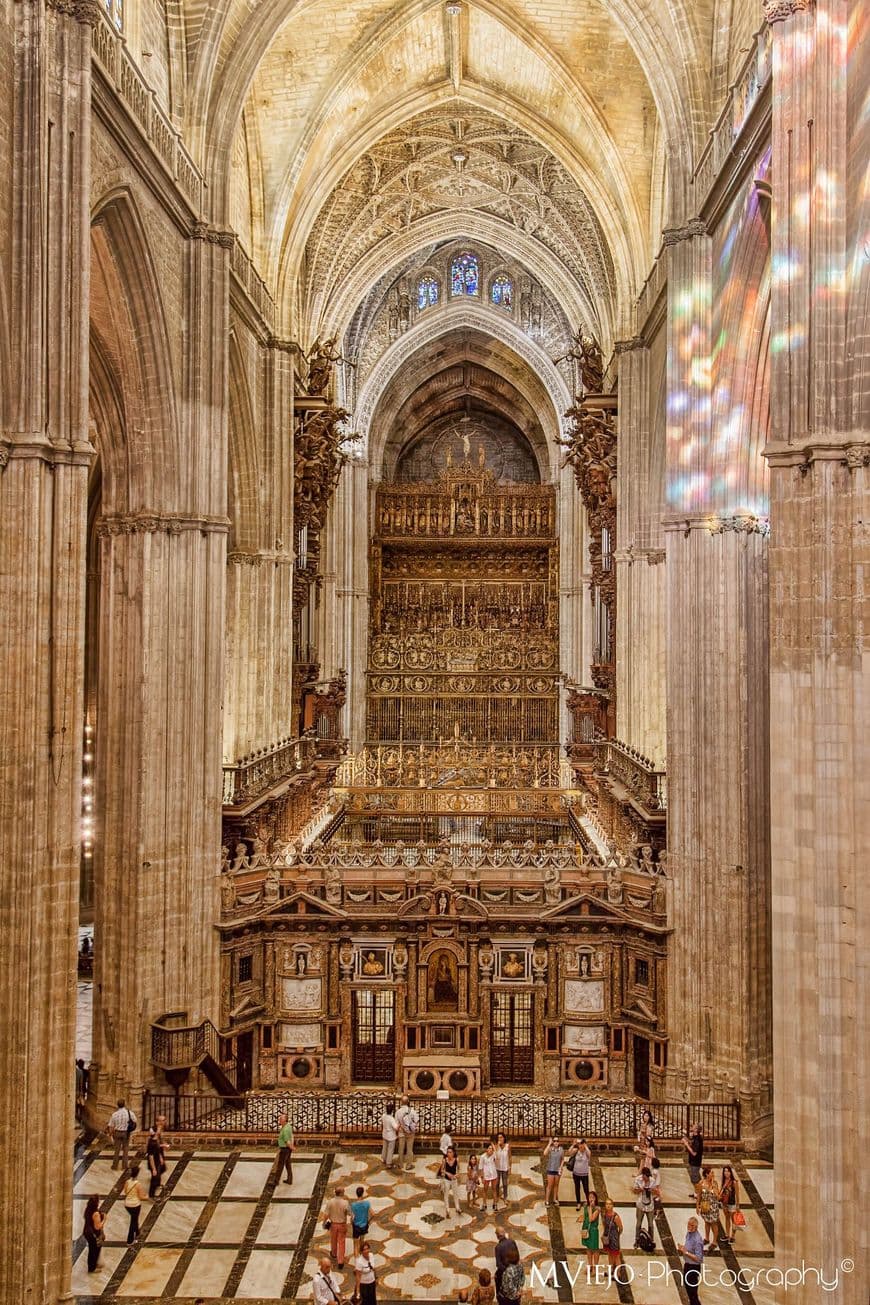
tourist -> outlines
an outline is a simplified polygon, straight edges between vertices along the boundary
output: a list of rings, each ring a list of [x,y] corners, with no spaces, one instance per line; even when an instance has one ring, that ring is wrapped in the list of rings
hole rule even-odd
[[[338,1269],[343,1269],[346,1252],[346,1242],[348,1222],[350,1214],[350,1206],[345,1197],[344,1188],[340,1186],[335,1189],[334,1196],[327,1202],[323,1224],[330,1234],[330,1251],[332,1260],[336,1261]]]
[[[507,1305],[520,1301],[525,1280],[525,1276],[518,1249],[515,1245],[507,1252],[505,1268],[501,1278],[500,1299]]]
[[[446,1155],[447,1150],[454,1145],[452,1135],[454,1128],[454,1124],[449,1121],[439,1141],[439,1150],[442,1156]]]
[[[687,1223],[687,1231],[684,1243],[678,1245],[677,1250],[683,1257],[683,1280],[689,1305],[700,1305],[698,1290],[701,1281],[704,1251],[703,1239],[698,1231],[698,1219],[692,1216]]]
[[[654,1214],[655,1210],[655,1188],[650,1169],[645,1166],[635,1178],[633,1185],[636,1198],[636,1225],[634,1243],[635,1249],[644,1249],[649,1253],[655,1250]],[[641,1236],[643,1229],[644,1221],[646,1221],[648,1233],[652,1246],[641,1246]]]
[[[568,1152],[565,1163],[565,1168],[570,1170],[574,1187],[576,1207],[579,1211],[582,1204],[588,1200],[591,1157],[591,1152],[584,1137],[575,1140]]]
[[[471,1295],[471,1305],[494,1305],[496,1294],[490,1271],[485,1268],[479,1271],[478,1282]]]
[[[600,1256],[600,1230],[601,1212],[596,1192],[591,1190],[581,1218],[581,1243],[587,1254],[587,1265],[593,1267],[598,1264]]]
[[[503,1274],[508,1262],[507,1258],[510,1253],[519,1251],[515,1242],[507,1233],[503,1227],[497,1226],[495,1230],[496,1234],[495,1261],[495,1270],[494,1281],[498,1303],[502,1305],[501,1284]]]
[[[381,1155],[382,1162],[386,1168],[392,1169],[398,1131],[398,1126],[393,1103],[387,1103],[381,1121],[383,1145]]]
[[[718,1223],[720,1208],[720,1198],[719,1189],[712,1167],[705,1166],[702,1171],[702,1179],[697,1199],[697,1211],[704,1222],[705,1228],[705,1251],[709,1253],[718,1253]]]
[[[491,1141],[486,1147],[480,1161],[480,1172],[483,1186],[482,1199],[482,1208],[485,1213],[491,1198],[493,1214],[497,1208],[498,1174],[494,1146]]]
[[[720,1238],[721,1242],[732,1243],[734,1239],[734,1215],[739,1209],[739,1188],[733,1169],[730,1165],[725,1165],[722,1170],[719,1197],[721,1209],[724,1219],[724,1232]]]
[[[130,1137],[137,1127],[137,1123],[134,1113],[127,1108],[123,1099],[118,1099],[116,1109],[109,1118],[107,1129],[109,1136],[114,1141],[114,1153],[111,1169],[116,1170],[121,1164],[127,1169],[129,1161],[129,1145]]]
[[[438,1172],[447,1217],[450,1217],[450,1201],[453,1200],[457,1215],[461,1213],[458,1189],[458,1160],[455,1148],[451,1145],[442,1159]]]
[[[330,1260],[324,1256],[319,1262],[319,1268],[312,1281],[312,1290],[314,1305],[338,1305],[342,1300],[340,1280],[331,1268]]]
[[[399,1167],[411,1170],[413,1166],[415,1136],[419,1128],[419,1112],[409,1103],[409,1098],[405,1096],[396,1115],[398,1130],[398,1157]]]
[[[469,1157],[466,1175],[466,1195],[469,1209],[477,1209],[477,1192],[481,1182],[480,1163],[477,1155],[472,1153]]]
[[[511,1160],[511,1149],[504,1133],[497,1134],[495,1150],[496,1167],[498,1175],[498,1183],[497,1192],[501,1198],[506,1208],[508,1204],[509,1177]]]
[[[366,1197],[364,1186],[357,1186],[356,1191],[356,1199],[350,1205],[354,1254],[359,1255],[362,1241],[369,1229],[371,1213],[371,1203]]]
[[[363,1241],[354,1262],[355,1284],[354,1297],[359,1301],[359,1305],[376,1305],[376,1275],[375,1268],[376,1262],[368,1241]]]
[[[292,1166],[292,1155],[294,1144],[294,1136],[292,1126],[286,1112],[279,1115],[278,1124],[276,1168],[274,1178],[276,1184],[281,1180],[282,1174],[286,1169],[285,1184],[292,1184],[293,1179]]]
[[[82,1117],[85,1098],[85,1078],[84,1061],[78,1058],[75,1062],[75,1118],[77,1122],[81,1121]]]
[[[124,1184],[122,1194],[125,1208],[129,1215],[129,1225],[127,1239],[127,1245],[133,1245],[139,1240],[139,1223],[141,1211],[141,1205],[144,1198],[144,1193],[138,1181],[138,1176],[140,1168],[138,1164],[134,1164],[129,1171],[129,1177]]]
[[[159,1196],[162,1191],[162,1175],[165,1170],[166,1165],[156,1126],[152,1125],[149,1129],[146,1147],[146,1164],[149,1175],[149,1182],[148,1197],[153,1200]]]
[[[648,1153],[651,1147],[655,1151],[654,1142],[654,1123],[652,1113],[648,1110],[644,1110],[638,1130],[637,1143],[634,1149],[637,1156],[639,1172],[645,1165],[649,1165]]]
[[[99,1195],[93,1194],[88,1198],[84,1213],[83,1234],[87,1244],[87,1271],[92,1274],[99,1266],[99,1259],[105,1236],[104,1229],[104,1217],[100,1208],[101,1199]]]
[[[701,1126],[697,1124],[692,1127],[688,1135],[684,1134],[682,1138],[682,1142],[687,1152],[687,1162],[690,1180],[693,1187],[692,1197],[696,1199],[700,1189],[701,1179],[701,1173],[703,1165],[703,1137]]]
[[[545,1199],[546,1203],[558,1203],[558,1187],[565,1151],[557,1136],[552,1136],[548,1142],[543,1154],[545,1169],[546,1184]]]
[[[621,1262],[620,1238],[623,1230],[623,1225],[620,1215],[615,1210],[612,1200],[607,1199],[605,1205],[602,1220],[602,1236],[603,1246],[607,1254],[610,1268],[614,1272]]]

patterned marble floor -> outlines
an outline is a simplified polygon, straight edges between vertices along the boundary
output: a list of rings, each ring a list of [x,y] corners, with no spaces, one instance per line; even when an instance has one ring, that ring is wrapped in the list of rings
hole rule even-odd
[[[311,1300],[311,1278],[329,1237],[320,1225],[324,1201],[341,1184],[350,1192],[364,1184],[372,1204],[371,1243],[380,1261],[378,1302],[455,1302],[460,1289],[474,1285],[480,1267],[492,1268],[496,1221],[504,1223],[517,1242],[527,1270],[527,1300],[546,1302],[619,1302],[623,1305],[679,1305],[683,1298],[672,1273],[680,1268],[675,1243],[682,1240],[692,1207],[685,1168],[676,1162],[663,1164],[664,1207],[657,1217],[658,1255],[645,1256],[631,1250],[635,1215],[630,1193],[634,1170],[631,1161],[605,1155],[593,1164],[593,1178],[601,1201],[610,1196],[623,1216],[624,1282],[607,1281],[606,1269],[587,1279],[571,1180],[563,1176],[558,1207],[545,1207],[537,1155],[517,1154],[512,1172],[509,1208],[497,1215],[465,1210],[446,1219],[436,1177],[437,1157],[430,1153],[417,1158],[412,1172],[386,1172],[371,1149],[320,1151],[296,1149],[293,1186],[273,1183],[271,1149],[170,1151],[165,1200],[144,1204],[139,1247],[126,1248],[127,1217],[120,1196],[120,1174],[111,1170],[110,1152],[94,1147],[79,1159],[75,1170],[73,1229],[73,1289],[82,1305],[117,1300],[129,1305],[177,1299],[205,1302]],[[741,1183],[748,1226],[737,1233],[737,1244],[708,1259],[702,1305],[770,1305],[774,1291],[757,1280],[773,1260],[772,1168],[761,1161],[734,1161]],[[104,1198],[107,1237],[97,1273],[86,1272],[86,1249],[80,1233],[85,1200],[94,1191]],[[733,1284],[739,1269],[754,1286],[738,1291]],[[558,1269],[559,1286],[553,1286],[552,1261],[568,1269]],[[730,1160],[728,1156],[710,1156],[717,1168]],[[345,1273],[345,1286],[350,1292],[353,1275]],[[529,1281],[533,1263],[539,1276]]]

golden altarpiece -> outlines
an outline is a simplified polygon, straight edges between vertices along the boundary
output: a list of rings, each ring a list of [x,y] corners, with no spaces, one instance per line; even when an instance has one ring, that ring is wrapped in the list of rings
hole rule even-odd
[[[528,1091],[657,1094],[666,1063],[667,884],[648,845],[632,856],[610,855],[559,741],[559,549],[555,487],[541,482],[535,455],[518,430],[513,440],[461,422],[401,453],[391,477],[371,489],[367,746],[341,762],[327,807],[305,836],[279,843],[241,841],[225,853],[222,878],[222,1034],[240,1087],[338,1089],[385,1084],[423,1097],[447,1090],[452,1096],[521,1087]]]

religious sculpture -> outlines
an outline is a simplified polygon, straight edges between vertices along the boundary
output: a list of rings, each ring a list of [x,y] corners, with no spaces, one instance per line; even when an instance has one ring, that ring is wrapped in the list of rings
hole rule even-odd
[[[430,958],[428,969],[428,1005],[430,1010],[456,1010],[458,1006],[458,975],[455,957],[449,951],[438,951]]]
[[[342,898],[342,891],[341,872],[337,866],[328,866],[324,872],[325,884],[325,894],[327,902],[331,905],[340,905]]]
[[[552,864],[548,864],[545,869],[543,876],[545,899],[546,903],[550,905],[557,904],[561,899],[561,874],[559,868]]]
[[[615,905],[621,905],[624,900],[624,888],[621,871],[615,861],[608,870],[606,888],[606,897],[608,902]]]
[[[279,870],[275,866],[271,866],[266,872],[264,884],[264,901],[268,904],[274,904],[279,900],[280,894],[281,875]]]
[[[524,976],[525,971],[524,964],[520,961],[518,952],[510,952],[507,961],[503,963],[502,970],[503,975],[511,978]]]
[[[247,845],[241,841],[236,844],[235,851],[235,856],[231,867],[233,871],[237,871],[248,868],[249,862]]]
[[[371,976],[377,976],[384,974],[384,966],[373,951],[369,951],[362,966],[362,973]]]
[[[348,362],[336,348],[337,341],[335,335],[322,342],[317,338],[306,358],[307,364],[307,374],[305,383],[306,393],[311,396],[322,397],[326,395],[331,377],[333,366],[336,362]],[[350,362],[351,367],[356,365]]]

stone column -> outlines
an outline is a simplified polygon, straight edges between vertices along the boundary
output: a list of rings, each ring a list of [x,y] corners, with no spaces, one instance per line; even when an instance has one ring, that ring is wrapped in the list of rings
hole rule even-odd
[[[221,820],[221,694],[224,672],[227,436],[226,357],[228,334],[228,237],[197,226],[187,247],[185,309],[187,327],[177,469],[163,478],[161,504],[129,514],[110,514],[102,521],[100,669],[98,704],[95,872],[96,879],[94,1037],[97,1089],[102,1107],[120,1095],[138,1105],[142,1087],[156,1076],[150,1065],[150,1022],[167,1012],[184,1012],[189,1023],[219,1016],[217,921]]]
[[[242,432],[240,437],[257,441],[256,464],[260,471],[260,483],[251,489],[257,498],[245,502],[243,519],[233,522],[234,545],[227,557],[227,645],[223,757],[228,764],[296,733],[298,725],[292,711],[293,612],[292,607],[293,561],[293,344],[273,338],[261,352],[263,407],[257,430]]]
[[[75,7],[24,2],[8,7],[2,37],[12,51],[11,115],[0,145],[11,226],[5,251],[10,293],[3,345],[11,386],[0,398],[0,666],[0,824],[4,861],[0,916],[0,1029],[4,1058],[0,1089],[5,1149],[0,1182],[0,1219],[9,1233],[0,1252],[0,1300],[34,1304],[69,1300],[71,1193],[65,1167],[73,1145],[73,1068],[76,1004],[75,978],[80,850],[87,482],[92,452],[87,433],[87,339],[91,29],[98,13],[84,3]]]
[[[562,470],[557,483],[559,556],[559,669],[569,682],[591,686],[593,627],[589,577],[588,534],[586,527],[586,512],[572,468],[568,464]],[[560,738],[563,742],[570,739],[572,730],[571,715],[567,708],[567,691],[564,684],[560,691]]]
[[[766,523],[750,515],[730,514],[710,475],[715,453],[711,425],[710,379],[710,241],[701,223],[694,222],[663,234],[668,253],[668,382],[669,412],[667,462],[669,513],[666,523],[668,629],[667,668],[668,850],[673,886],[673,929],[681,944],[672,950],[668,973],[669,1093],[691,1100],[741,1100],[744,1136],[757,1145],[769,1139],[770,1071],[767,952],[769,948],[767,782],[767,750]]]
[[[771,789],[777,1257],[783,1268],[804,1261],[840,1278],[833,1294],[842,1305],[864,1305],[870,1292],[870,1249],[862,1186],[862,1161],[870,1144],[868,1021],[870,913],[864,859],[870,828],[867,746],[870,729],[867,573],[870,566],[870,445],[867,441],[866,306],[868,267],[860,247],[859,203],[867,165],[865,133],[862,157],[859,107],[866,94],[867,57],[858,41],[847,59],[847,24],[859,21],[857,6],[778,0],[765,6],[773,31],[773,259],[771,390],[772,422],[768,456],[771,492]],[[804,1305],[819,1300],[819,1286],[811,1281],[776,1298]],[[817,1214],[820,1209],[833,1211],[835,1234]],[[853,1272],[841,1272],[844,1259],[854,1262]]]
[[[330,654],[331,661],[348,672],[348,698],[344,717],[351,753],[362,748],[366,732],[366,669],[368,652],[369,592],[369,559],[368,462],[353,457],[343,469],[330,512],[332,525],[329,541],[335,572],[335,615]]]
[[[649,354],[643,339],[638,337],[616,344],[619,361],[619,396],[617,462],[617,564],[616,673],[617,736],[664,768],[665,757],[665,633],[666,617],[664,551],[661,523],[663,485],[653,483],[649,390]]]

